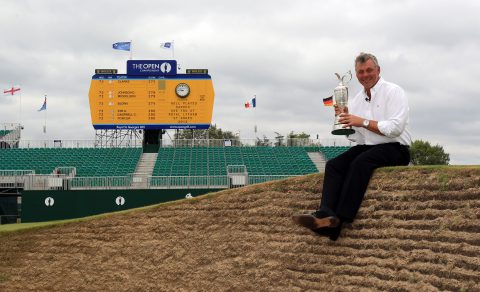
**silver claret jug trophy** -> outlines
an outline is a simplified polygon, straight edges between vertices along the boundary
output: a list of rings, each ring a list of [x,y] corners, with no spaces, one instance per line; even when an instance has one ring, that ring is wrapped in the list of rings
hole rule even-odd
[[[339,81],[338,87],[335,87],[333,97],[333,102],[334,106],[338,108],[338,111],[335,111],[335,119],[332,132],[330,132],[334,135],[349,135],[355,132],[350,126],[344,128],[344,124],[339,123],[339,115],[342,113],[348,113],[348,89],[347,84],[352,78],[352,74],[350,70],[341,77],[338,73],[335,73]]]

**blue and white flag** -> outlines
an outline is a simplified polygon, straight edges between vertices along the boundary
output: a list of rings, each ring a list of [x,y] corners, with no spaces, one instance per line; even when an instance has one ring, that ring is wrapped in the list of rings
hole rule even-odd
[[[130,51],[131,42],[117,42],[112,45],[113,49],[120,50]]]
[[[161,48],[168,49],[173,49],[173,43],[171,42],[164,42],[166,43],[161,43]]]
[[[44,102],[42,106],[38,111],[41,112],[39,111],[47,110],[47,98],[45,95],[45,99]]]

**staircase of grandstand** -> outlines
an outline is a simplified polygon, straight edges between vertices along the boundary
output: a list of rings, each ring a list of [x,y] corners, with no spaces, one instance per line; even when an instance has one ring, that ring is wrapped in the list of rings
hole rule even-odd
[[[326,161],[324,155],[320,152],[308,152],[308,155],[309,157],[315,165],[317,169],[319,172],[323,172],[325,171]]]
[[[148,184],[148,177],[152,176],[153,169],[157,159],[158,153],[142,153],[139,160],[132,178],[132,188],[147,188]]]

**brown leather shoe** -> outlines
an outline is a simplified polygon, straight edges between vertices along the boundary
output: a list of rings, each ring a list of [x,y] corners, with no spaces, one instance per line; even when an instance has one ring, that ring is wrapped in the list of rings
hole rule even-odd
[[[300,225],[310,229],[313,230],[320,228],[327,227],[331,228],[336,227],[339,225],[340,221],[336,216],[330,216],[322,218],[318,218],[310,214],[302,214],[298,215],[294,215],[292,218],[294,222]]]

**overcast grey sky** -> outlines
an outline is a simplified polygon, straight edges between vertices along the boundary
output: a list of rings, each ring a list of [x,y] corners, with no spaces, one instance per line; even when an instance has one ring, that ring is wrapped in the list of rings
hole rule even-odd
[[[323,106],[322,98],[330,96],[337,83],[334,73],[352,70],[354,57],[361,51],[374,53],[379,59],[382,78],[404,87],[410,102],[410,126],[414,140],[421,139],[442,145],[451,158],[451,164],[480,164],[480,116],[478,76],[480,61],[480,1],[410,0],[336,0],[203,1],[129,1],[1,0],[0,29],[2,40],[0,51],[0,84],[4,90],[14,85],[21,85],[23,139],[94,139],[94,132],[89,114],[88,91],[94,68],[118,68],[124,74],[129,52],[112,50],[112,43],[133,40],[133,59],[171,59],[171,52],[160,48],[162,42],[175,40],[175,57],[183,68],[208,68],[215,87],[215,104],[212,122],[223,129],[241,133],[241,138],[253,138],[253,111],[243,108],[243,102],[257,95],[256,121],[260,136],[274,137],[274,133],[304,132],[325,139],[334,138],[330,133],[333,120],[332,108]],[[0,97],[0,123],[20,121],[19,95]],[[44,93],[48,95],[47,134],[42,133],[44,113],[36,111],[42,106]],[[352,94],[361,89],[355,76],[350,84]]]

